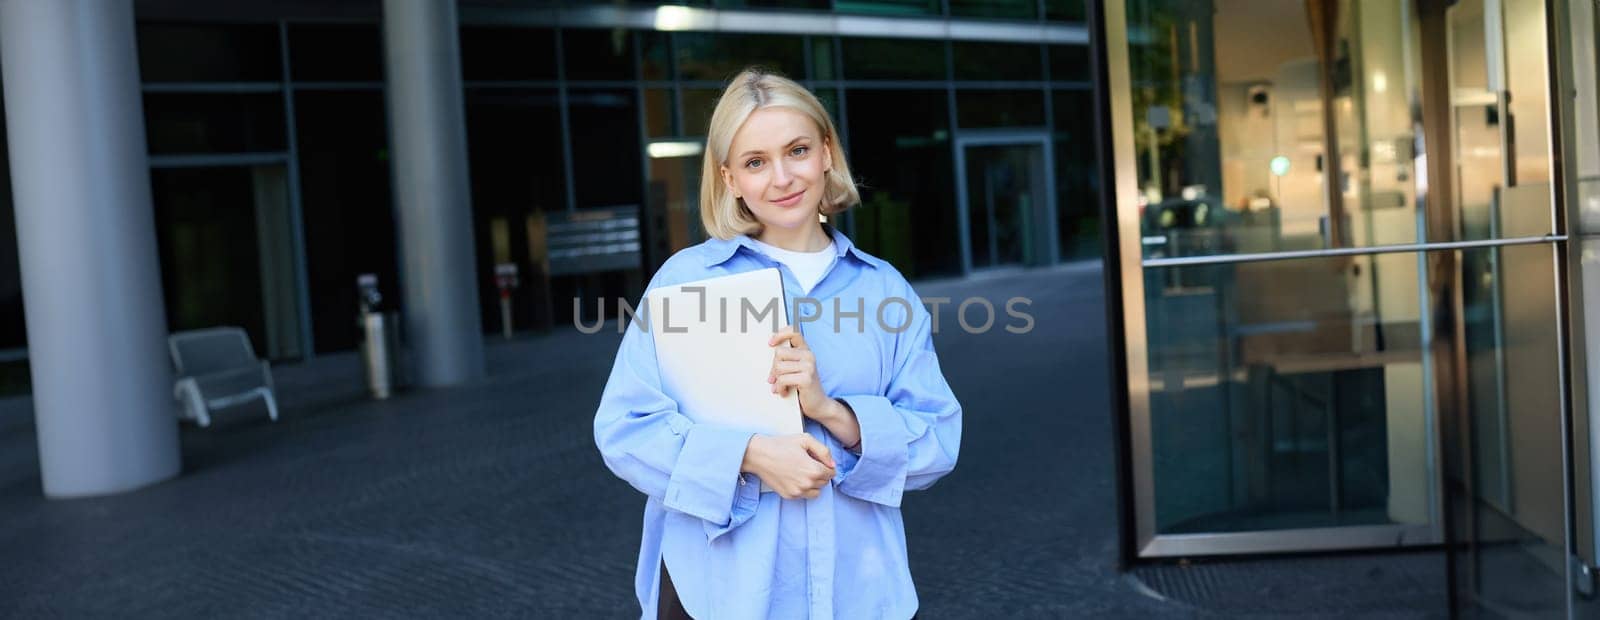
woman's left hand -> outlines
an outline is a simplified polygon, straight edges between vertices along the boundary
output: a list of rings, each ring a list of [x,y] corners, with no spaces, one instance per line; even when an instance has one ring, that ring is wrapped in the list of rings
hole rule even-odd
[[[814,356],[800,333],[792,326],[785,326],[769,339],[769,346],[775,347],[773,367],[769,374],[769,381],[775,394],[787,395],[790,389],[797,390],[802,414],[822,424],[845,446],[858,446],[862,438],[859,422],[849,407],[826,395],[821,385]]]
[[[837,404],[824,393],[817,370],[814,355],[807,345],[802,335],[792,326],[785,326],[769,339],[769,346],[775,347],[774,361],[768,379],[774,393],[787,396],[791,389],[797,390],[801,411],[806,417],[823,422],[833,412],[832,407]],[[780,346],[787,342],[789,346]]]

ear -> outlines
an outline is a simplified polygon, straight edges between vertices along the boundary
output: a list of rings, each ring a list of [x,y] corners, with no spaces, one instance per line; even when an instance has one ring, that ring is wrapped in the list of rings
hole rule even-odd
[[[737,189],[734,184],[731,174],[726,165],[718,167],[723,181],[728,191],[733,194],[736,199],[743,198],[739,194]]]
[[[828,172],[831,171],[832,165],[832,141],[827,137],[823,137],[824,167],[824,172]]]

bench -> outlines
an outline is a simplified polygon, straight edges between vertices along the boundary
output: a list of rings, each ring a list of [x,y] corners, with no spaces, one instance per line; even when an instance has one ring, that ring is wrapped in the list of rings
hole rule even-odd
[[[179,418],[193,420],[202,428],[211,424],[211,411],[258,399],[265,401],[270,420],[277,421],[278,414],[269,362],[257,358],[244,330],[237,327],[218,327],[173,333],[168,338],[170,354],[178,377],[174,386],[174,396],[180,404]]]

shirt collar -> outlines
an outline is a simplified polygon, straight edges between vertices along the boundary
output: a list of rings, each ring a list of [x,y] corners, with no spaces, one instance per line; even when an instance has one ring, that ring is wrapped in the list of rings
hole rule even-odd
[[[724,263],[733,257],[741,246],[754,253],[761,254],[753,240],[747,235],[738,235],[730,239],[711,238],[706,242],[707,252],[706,267],[711,267]],[[878,259],[867,254],[855,246],[848,237],[829,224],[821,224],[832,239],[834,249],[838,257],[842,258],[848,254],[867,265],[877,269],[882,263]]]

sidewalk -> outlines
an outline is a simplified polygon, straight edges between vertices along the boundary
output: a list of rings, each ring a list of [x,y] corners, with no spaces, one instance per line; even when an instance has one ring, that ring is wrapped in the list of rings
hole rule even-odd
[[[51,502],[42,500],[29,399],[0,400],[0,558],[0,617],[81,616],[149,617],[434,616],[637,617],[631,586],[643,497],[607,471],[593,445],[590,423],[619,339],[613,328],[588,337],[568,326],[548,335],[488,344],[489,378],[475,386],[406,392],[384,403],[365,400],[357,357],[345,353],[276,369],[284,418],[275,425],[250,407],[222,413],[213,429],[182,429],[183,476],[140,491],[108,498]],[[936,343],[944,369],[966,412],[961,465],[931,490],[907,495],[903,509],[924,618],[1015,617],[1350,617],[1442,617],[1446,614],[1443,556],[1435,552],[1340,555],[1141,567],[1124,575],[1114,570],[1116,517],[1100,274],[1093,266],[1064,267],[918,285],[923,297],[985,296],[999,306],[996,329],[980,336],[962,332],[949,305]],[[1005,332],[1004,300],[1020,294],[1034,299],[1035,331],[1024,337]],[[1043,405],[1063,397],[1078,407],[1063,412]]]

